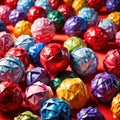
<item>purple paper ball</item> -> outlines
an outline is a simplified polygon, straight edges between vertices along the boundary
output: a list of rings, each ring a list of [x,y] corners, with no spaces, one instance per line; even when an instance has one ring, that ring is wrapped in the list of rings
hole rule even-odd
[[[84,19],[77,16],[72,16],[74,17],[71,17],[66,21],[64,26],[65,32],[68,36],[74,36],[83,37],[84,33],[87,29],[87,24],[84,20]]]
[[[91,27],[89,26],[94,26],[96,24],[98,20],[98,15],[96,11],[95,12],[94,8],[83,8],[79,11],[78,16],[82,18],[86,21],[88,26]]]
[[[99,111],[97,108],[93,107],[86,107],[88,108],[83,108],[80,110],[81,111],[77,113],[77,120],[105,120],[105,119],[101,112],[99,112]]]
[[[89,76],[95,72],[96,72],[98,65],[98,58],[94,52],[93,53],[92,49],[83,47],[80,47],[72,51],[70,61],[71,59],[70,64],[70,65],[73,71],[74,72],[79,76]]]
[[[106,3],[106,7],[108,12],[120,11],[120,0],[107,0]]]
[[[0,20],[0,32],[7,31],[6,26],[2,20]]]
[[[15,9],[11,11],[9,16],[9,20],[12,25],[15,25],[18,21],[25,20],[26,20],[26,15],[24,11]]]
[[[40,59],[40,53],[42,49],[46,46],[46,44],[41,42],[39,42],[35,44],[29,48],[28,53],[30,57],[31,63],[35,66],[41,66]]]
[[[112,101],[113,97],[115,97],[119,91],[120,89],[120,84],[116,76],[113,74],[107,72],[104,72],[97,74],[91,82],[92,93],[95,98],[102,103],[108,103]]]
[[[27,72],[26,77],[25,81],[26,79],[26,84],[29,85],[30,85],[38,81],[47,85],[50,85],[50,77],[46,70],[46,69],[40,67],[36,67]]]

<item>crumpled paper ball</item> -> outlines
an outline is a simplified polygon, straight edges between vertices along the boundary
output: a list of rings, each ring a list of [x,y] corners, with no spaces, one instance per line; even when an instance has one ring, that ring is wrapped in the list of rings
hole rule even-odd
[[[81,111],[77,113],[77,120],[105,120],[105,119],[102,113],[100,112],[99,111],[97,108],[93,107],[86,107],[88,108],[83,108],[80,110]]]
[[[36,67],[32,69],[28,71],[27,70],[25,81],[26,79],[26,84],[29,85],[30,85],[38,81],[41,81],[39,82],[43,83],[47,85],[50,85],[50,77],[46,70],[44,68],[40,67]]]
[[[0,111],[6,112],[14,110],[18,110],[19,107],[22,103],[23,102],[22,91],[18,84],[17,84],[11,80],[6,80],[8,79],[4,80],[6,81],[0,82]]]
[[[119,63],[120,59],[120,49],[115,49],[113,50],[109,50],[105,56],[103,60],[103,67],[104,67],[106,71],[110,72],[118,76],[120,76],[120,61]]]
[[[20,37],[19,36],[24,34],[32,36],[31,35],[31,23],[30,22],[25,20],[20,20],[22,21],[18,21],[15,26],[14,29],[14,34],[16,37]]]
[[[9,33],[2,31],[4,32],[0,32],[0,59],[5,56],[4,55],[12,46],[13,48],[14,42],[14,41],[12,37]]]
[[[19,0],[4,0],[4,4],[8,6],[12,9],[16,9],[16,8],[18,1]]]
[[[79,37],[74,37],[74,36],[69,38],[65,41],[64,42],[63,44],[65,48],[66,47],[68,50],[70,54],[73,50],[74,50],[79,47],[86,47],[87,46],[83,39]]]
[[[56,30],[57,31],[59,31],[63,28],[65,21],[64,15],[60,12],[56,10],[51,11],[53,12],[49,12],[49,14],[47,16],[48,19],[54,23]]]
[[[100,11],[106,1],[107,0],[88,0],[88,5],[90,8],[94,8],[98,13]]]
[[[14,120],[38,120],[38,116],[33,114],[31,111],[26,111],[22,113],[21,113],[16,117],[14,117]]]
[[[24,11],[15,9],[11,11],[9,15],[9,20],[12,25],[15,26],[16,23],[22,20],[26,20],[26,15]]]
[[[119,107],[120,109],[119,105],[120,107],[120,91],[113,99],[111,105],[111,111],[113,112],[113,116],[114,118],[118,118],[119,120],[120,116],[120,112]]]
[[[13,47],[7,51],[4,56],[4,57],[13,56],[17,58],[21,61],[22,61],[25,67],[25,69],[27,69],[29,65],[30,61],[29,56],[27,52],[24,48],[20,47]]]
[[[107,15],[109,16],[107,18],[112,20],[120,30],[120,12],[119,12],[115,11],[117,12],[113,12]]]
[[[0,32],[7,31],[6,26],[2,20],[0,20]]]
[[[108,35],[111,41],[112,40],[115,38],[115,35],[118,30],[118,29],[114,22],[110,19],[104,18],[106,19],[101,19],[98,24],[98,27],[100,27],[105,30]]]
[[[39,6],[45,9],[46,13],[47,14],[52,11],[52,7],[49,1],[50,0],[36,0],[35,2],[35,6]]]
[[[56,9],[63,14],[65,19],[65,21],[69,18],[76,15],[75,11],[71,5],[67,4],[62,4]]]
[[[18,58],[11,56],[8,57],[0,59],[0,81],[9,80],[11,80],[15,82],[15,83],[19,83],[22,78],[23,78],[25,70],[24,65]]]
[[[86,0],[75,0],[72,2],[72,6],[76,12],[76,16],[80,10],[84,7],[88,7],[88,1]]]
[[[115,36],[115,39],[116,45],[120,46],[120,31],[118,31]]]
[[[87,23],[89,27],[92,26],[96,25],[96,24],[98,20],[98,13],[92,8],[83,8],[78,12],[78,16],[84,19]]]
[[[85,105],[89,98],[88,90],[86,85],[84,83],[80,78],[66,78],[66,80],[65,78],[57,89],[56,92],[57,97],[66,101],[69,102],[72,109],[79,109],[83,107]]]
[[[105,30],[97,26],[92,26],[94,27],[89,27],[86,31],[84,35],[84,39],[86,43],[88,46],[89,47],[94,50],[96,51],[105,49],[107,47],[109,39],[110,39],[108,35]]]
[[[31,63],[35,66],[42,66],[40,62],[40,53],[42,49],[46,46],[46,44],[41,42],[39,42],[35,44],[29,48],[28,53],[30,57]]]
[[[84,20],[84,19],[77,16],[72,16],[74,17],[70,17],[69,20],[68,18],[64,25],[64,29],[66,34],[69,36],[74,36],[83,37],[84,34],[87,29],[87,24]]]
[[[70,54],[68,52],[67,48],[65,48],[62,44],[58,43],[51,43],[47,45],[41,50],[40,57],[40,62],[42,66],[46,69],[51,76],[53,76],[59,73],[60,72],[61,72],[67,68],[69,64],[70,60]]]
[[[5,24],[9,24],[9,15],[11,10],[9,6],[4,5],[0,5],[0,20],[2,20]]]
[[[30,21],[31,23],[35,22],[33,21],[37,19],[37,18],[46,17],[46,11],[44,10],[45,9],[39,6],[34,6],[30,8],[27,14],[27,18],[29,22]]]
[[[108,12],[111,12],[120,11],[120,0],[106,0],[106,7]]]
[[[53,93],[50,87],[46,85],[45,84],[40,82],[37,82],[27,87],[25,91],[25,95],[24,100],[26,104],[31,110],[35,111],[40,110],[41,107],[44,101],[48,100],[49,98],[53,97]]]
[[[51,42],[53,38],[55,35],[55,30],[56,32],[54,24],[47,18],[39,18],[35,20],[32,25],[31,28],[32,37],[37,41],[35,42],[42,42],[47,43]]]
[[[27,13],[29,9],[33,6],[34,6],[34,0],[18,0],[17,7],[18,10],[21,10],[25,12],[26,13]]]
[[[118,92],[119,92],[120,88],[120,84],[116,76],[113,74],[105,72],[101,72],[103,73],[98,73],[93,79],[91,82],[92,93],[95,98],[102,103],[110,103],[112,101],[113,97],[115,97]]]
[[[59,73],[52,79],[52,85],[51,86],[54,91],[56,91],[57,87],[61,84],[64,79],[69,78],[73,78],[78,77],[74,72],[67,70],[64,71]]]
[[[28,35],[22,34],[24,35],[19,36],[16,40],[14,44],[15,47],[22,47],[27,51],[28,51],[30,47],[34,45],[36,43],[34,39]]]
[[[64,3],[63,0],[49,0],[49,4],[50,3],[53,10],[56,10],[60,5]]]
[[[92,49],[83,47],[80,47],[76,49],[71,53],[71,59],[70,57],[71,62],[70,60],[70,65],[73,71],[74,72],[79,76],[89,76],[95,72],[96,72],[98,65],[98,58],[96,54],[94,53]]]
[[[66,102],[66,101],[56,98],[51,98],[49,99],[43,103],[43,105],[40,111],[41,119],[42,120],[72,120],[71,113],[71,109],[69,103]]]

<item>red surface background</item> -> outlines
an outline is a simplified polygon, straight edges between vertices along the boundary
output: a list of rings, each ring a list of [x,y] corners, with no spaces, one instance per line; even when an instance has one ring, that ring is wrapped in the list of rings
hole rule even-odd
[[[96,73],[93,75],[87,78],[80,78],[84,80],[85,84],[87,84],[89,90],[90,98],[86,105],[87,106],[91,106],[98,107],[99,111],[102,112],[106,119],[107,120],[120,120],[118,119],[113,118],[113,117],[112,113],[110,109],[111,105],[109,104],[107,105],[101,104],[96,100],[94,98],[91,94],[90,82],[92,78],[93,78],[95,74],[100,72],[104,71],[103,64],[103,59],[107,51],[111,50],[109,49],[113,49],[117,48],[117,47],[114,41],[110,41],[112,42],[109,42],[108,46],[105,50],[98,52],[95,53],[98,55],[99,63],[98,69]],[[10,112],[4,113],[0,112],[0,120],[13,120],[14,117],[18,115],[18,114],[27,110],[30,110],[25,106],[24,102],[21,107],[18,110]],[[65,32],[60,32],[62,33],[57,33],[54,38],[55,41],[59,41],[62,42],[66,40],[68,38],[70,38],[68,36],[63,33]],[[107,17],[107,13],[105,8],[104,8],[100,11],[99,15],[99,19],[105,18]],[[73,119],[71,120],[76,120],[76,113],[80,110],[72,110],[72,117]],[[15,38],[13,34],[13,27],[11,26],[7,26],[8,30],[8,32],[10,32],[13,36],[15,40]],[[25,85],[24,81],[21,81],[20,86],[21,86],[23,91],[25,90]],[[34,113],[39,115],[39,112],[34,112]],[[70,69],[69,67],[68,69]],[[40,120],[40,116],[39,119]]]

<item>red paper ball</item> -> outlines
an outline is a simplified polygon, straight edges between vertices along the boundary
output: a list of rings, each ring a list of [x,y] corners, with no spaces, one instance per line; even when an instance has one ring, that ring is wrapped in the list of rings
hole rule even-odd
[[[96,11],[100,11],[100,10],[103,6],[105,4],[105,0],[88,0],[88,5],[90,8],[94,8]]]
[[[76,15],[75,11],[71,5],[67,4],[63,4],[59,6],[57,10],[59,11],[64,15],[65,19],[66,20],[71,17]]]
[[[120,76],[120,49],[116,49],[108,51],[106,55],[103,60],[103,65],[106,71],[110,72],[116,75],[116,76]]]
[[[93,49],[94,50],[100,50],[104,49],[107,45],[109,40],[109,36],[108,35],[105,31],[105,30],[99,27],[95,26],[94,27],[90,27],[85,33],[84,35],[84,39],[88,46],[89,47]]]
[[[49,0],[49,2],[51,5],[53,10],[56,10],[57,9],[59,5],[63,4],[63,0]]]
[[[58,43],[51,43],[49,44],[43,48],[40,54],[40,61],[42,65],[51,75],[55,75],[60,72],[61,72],[67,68],[69,64],[70,58],[70,56],[68,52],[67,48],[66,48],[62,45]]]
[[[18,47],[14,48],[16,47],[14,47],[10,49],[9,50],[5,55],[5,57],[12,56],[16,57],[21,61],[22,61],[25,67],[25,69],[27,69],[29,65],[30,61],[29,60],[29,56],[27,52],[24,48]]]
[[[8,6],[12,9],[15,9],[17,5],[18,0],[5,0],[4,4]]]
[[[23,102],[22,91],[18,84],[17,84],[14,82],[10,80],[5,80],[7,81],[0,82],[0,111],[4,111],[5,112],[13,110],[17,110],[18,108],[22,103]]]
[[[29,22],[30,21],[32,23],[33,23],[35,19],[43,17],[46,17],[46,12],[42,7],[38,6],[34,6],[30,8],[27,14],[27,18]]]

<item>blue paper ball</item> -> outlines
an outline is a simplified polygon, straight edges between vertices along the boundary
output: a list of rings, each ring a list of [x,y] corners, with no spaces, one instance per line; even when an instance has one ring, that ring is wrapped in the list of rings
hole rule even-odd
[[[77,120],[105,120],[105,119],[102,113],[100,112],[99,111],[97,108],[93,107],[86,107],[88,108],[83,108],[80,110],[81,111],[77,113]]]
[[[45,9],[46,13],[47,14],[52,11],[52,8],[50,2],[49,4],[49,0],[36,0],[35,2],[35,6],[39,6]]]
[[[56,98],[51,98],[49,99],[43,103],[42,107],[40,111],[41,116],[41,120],[72,120],[71,115],[71,110],[70,106],[66,101]]]
[[[96,11],[92,8],[83,8],[79,11],[78,16],[84,19],[84,21],[86,21],[89,27],[92,26],[94,26],[98,20],[98,15]]]
[[[74,72],[79,76],[88,76],[94,73],[95,72],[96,72],[98,65],[98,58],[95,53],[94,53],[92,49],[83,47],[80,47],[76,49],[71,53],[71,60],[70,65],[73,71]]]
[[[12,25],[15,25],[18,21],[22,20],[26,20],[26,15],[24,11],[15,9],[11,11],[9,16],[9,20]]]
[[[25,51],[28,51],[30,47],[34,45],[36,43],[34,39],[28,35],[22,35],[18,37],[15,42],[15,47],[23,47],[23,48],[27,50]]]
[[[29,48],[28,53],[30,57],[31,61],[32,64],[36,66],[41,66],[40,61],[40,54],[41,50],[47,45],[44,43],[40,42],[35,44]]]
[[[120,0],[107,0],[106,3],[106,7],[108,12],[111,12],[120,11]]]
[[[29,85],[34,84],[32,83],[38,82],[38,81],[43,83],[47,85],[50,85],[50,77],[46,70],[45,69],[45,68],[40,67],[36,67],[27,72],[26,77],[25,81],[26,79],[26,84]]]
[[[34,0],[18,0],[17,7],[18,10],[22,10],[23,11],[27,14],[28,10],[33,6],[34,6]]]
[[[6,31],[6,26],[2,20],[0,20],[0,32],[5,31]]]
[[[108,35],[110,39],[111,40],[115,38],[115,35],[118,30],[118,29],[114,22],[110,19],[104,18],[106,19],[101,19],[98,24],[98,27],[100,27],[105,30]]]
[[[74,17],[71,17],[66,21],[64,25],[65,33],[69,36],[74,36],[83,37],[84,34],[87,29],[87,24],[84,20],[84,19],[77,16],[72,16]]]
[[[25,70],[24,64],[17,58],[12,56],[11,56],[4,58],[0,59],[0,81],[9,80],[11,80],[17,83],[19,83],[22,78],[23,78]]]

